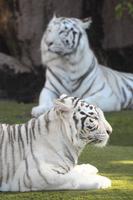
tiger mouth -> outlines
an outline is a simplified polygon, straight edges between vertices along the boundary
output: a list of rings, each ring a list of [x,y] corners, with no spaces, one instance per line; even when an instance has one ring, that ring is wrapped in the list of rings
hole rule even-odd
[[[93,144],[102,143],[102,140],[94,139],[89,139],[88,144]]]
[[[56,53],[55,54],[63,56],[65,54],[60,50],[53,50],[49,48],[48,47],[48,51],[52,53]]]
[[[89,144],[100,144],[107,141],[107,138],[103,139],[91,138],[89,138],[88,143]]]

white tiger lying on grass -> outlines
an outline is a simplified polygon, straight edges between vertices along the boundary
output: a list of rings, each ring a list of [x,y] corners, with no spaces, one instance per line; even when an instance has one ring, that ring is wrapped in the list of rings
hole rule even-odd
[[[68,189],[72,190],[83,189],[92,189],[107,188],[111,186],[111,181],[107,178],[96,174],[98,171],[94,166],[87,164],[77,165],[79,155],[86,144],[92,143],[103,146],[107,143],[109,136],[112,131],[111,127],[104,117],[103,113],[99,108],[89,104],[75,97],[69,97],[64,95],[57,99],[53,108],[38,118],[31,119],[28,123],[19,125],[13,125],[1,124],[0,127],[0,191],[23,191],[46,190],[57,190]]]
[[[85,29],[89,28],[91,21],[82,22],[81,20],[74,18],[58,18],[54,17],[50,22],[42,38],[41,45],[42,63],[47,66],[46,79],[45,87],[42,89],[39,100],[39,106],[32,108],[32,115],[36,117],[53,106],[53,99],[57,98],[60,94],[65,93],[73,96],[77,96],[85,99],[89,103],[95,104],[100,107],[104,111],[118,111],[122,109],[129,108],[133,108],[133,74],[123,73],[107,68],[103,66],[98,63],[96,58],[89,46],[88,41],[87,35]]]

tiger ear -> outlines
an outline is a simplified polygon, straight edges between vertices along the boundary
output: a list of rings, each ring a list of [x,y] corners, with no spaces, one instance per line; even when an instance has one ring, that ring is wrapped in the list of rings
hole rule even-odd
[[[69,96],[65,94],[61,94],[63,95],[60,95],[59,99],[62,99],[67,97]]]
[[[82,20],[82,27],[85,29],[89,29],[90,25],[91,25],[92,21],[91,17],[87,18],[86,18]]]
[[[61,99],[56,99],[54,102],[54,108],[58,111],[67,112],[71,111],[71,108],[63,102],[62,101]]]
[[[57,17],[56,18],[56,13],[54,11],[53,16],[53,18],[51,19],[56,19]]]

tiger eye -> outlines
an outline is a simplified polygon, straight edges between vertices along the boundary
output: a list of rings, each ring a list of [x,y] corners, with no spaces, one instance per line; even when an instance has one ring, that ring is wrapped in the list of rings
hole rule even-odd
[[[82,101],[81,106],[84,106],[84,103]]]
[[[80,108],[78,108],[78,111],[80,111]]]
[[[92,111],[93,107],[93,106],[89,106],[89,107]]]
[[[94,115],[94,113],[93,112],[89,112],[90,115]]]

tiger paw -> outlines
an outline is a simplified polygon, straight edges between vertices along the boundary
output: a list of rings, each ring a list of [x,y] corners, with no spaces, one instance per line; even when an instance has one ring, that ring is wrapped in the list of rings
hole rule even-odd
[[[46,112],[48,110],[43,106],[36,106],[32,108],[31,115],[34,117],[38,117],[42,114]]]
[[[105,189],[111,187],[111,180],[109,178],[102,176],[98,176],[97,189]]]

